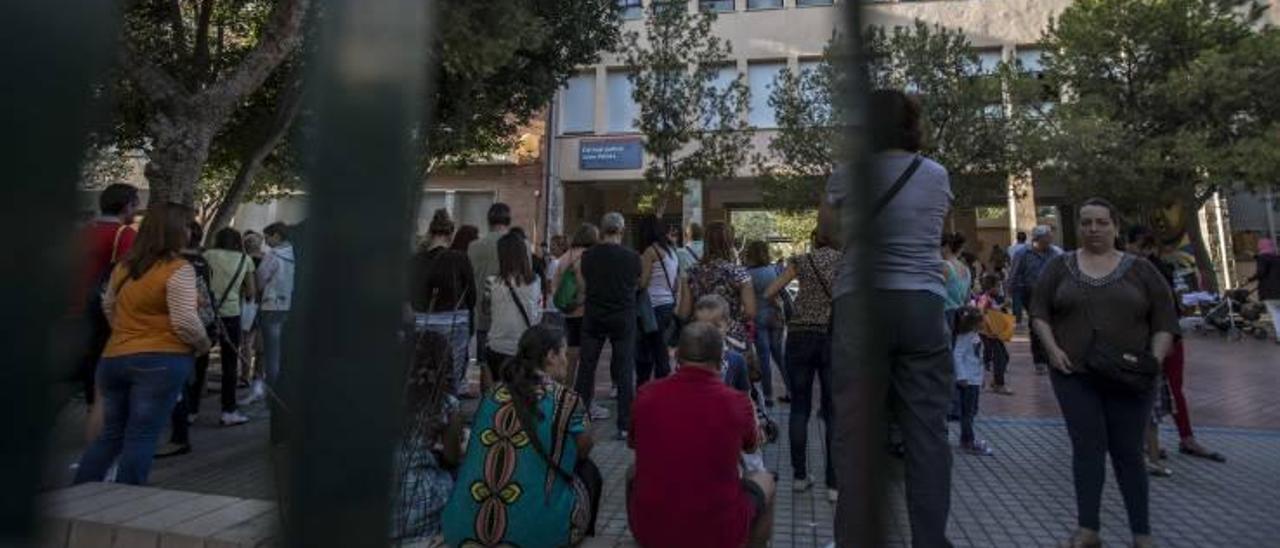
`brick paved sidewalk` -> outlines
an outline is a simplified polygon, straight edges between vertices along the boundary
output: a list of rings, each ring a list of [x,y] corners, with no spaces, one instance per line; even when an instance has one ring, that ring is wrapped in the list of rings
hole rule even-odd
[[[1275,509],[1280,507],[1280,412],[1276,412],[1277,360],[1272,346],[1249,341],[1232,345],[1214,339],[1194,340],[1189,341],[1188,393],[1197,422],[1200,440],[1227,455],[1231,462],[1219,464],[1173,454],[1167,464],[1176,472],[1173,478],[1152,480],[1152,526],[1162,546],[1270,546],[1280,539],[1280,525]],[[976,431],[996,449],[995,457],[955,456],[950,534],[957,546],[1051,546],[1069,534],[1074,518],[1069,442],[1057,410],[1044,377],[1032,375],[1029,362],[1014,366],[1015,396],[1007,398],[984,394]],[[246,409],[256,420],[244,426],[220,429],[211,413],[192,429],[193,455],[157,461],[151,478],[156,487],[251,498],[274,499],[275,488],[267,451],[267,420],[262,406]],[[792,494],[786,445],[787,406],[779,406],[772,414],[785,431],[779,443],[766,447],[766,464],[780,476],[774,547],[823,546],[831,540],[832,512],[820,483],[807,493]],[[612,441],[612,421],[598,421],[593,455],[607,481],[600,517],[600,532],[620,541],[627,539],[623,476],[632,456],[621,442]],[[69,409],[58,427],[63,449],[53,465],[52,487],[69,483],[67,467],[79,454],[80,415]],[[1108,544],[1122,545],[1127,542],[1125,513],[1113,480],[1108,479],[1103,508],[1104,537]],[[895,546],[908,541],[900,485],[890,503],[897,520],[889,527]],[[821,471],[820,422],[811,422],[810,470]],[[1176,434],[1168,424],[1162,432],[1165,445],[1176,449]],[[1233,422],[1269,430],[1203,426]],[[607,368],[602,368],[600,392],[608,393]],[[890,474],[900,480],[901,470],[895,465]],[[218,408],[211,395],[207,409]],[[595,546],[617,543],[601,539]]]

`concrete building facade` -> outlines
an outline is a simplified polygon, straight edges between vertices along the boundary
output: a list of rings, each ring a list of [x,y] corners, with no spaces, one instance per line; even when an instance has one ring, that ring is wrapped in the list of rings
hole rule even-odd
[[[594,222],[606,211],[635,212],[637,182],[641,180],[646,159],[634,156],[642,138],[633,128],[636,112],[622,60],[615,54],[605,54],[597,65],[582,68],[559,93],[550,117],[550,231],[570,231],[584,220]],[[818,60],[836,28],[839,6],[830,0],[687,0],[687,10],[711,9],[720,12],[712,31],[732,44],[731,65],[724,69],[745,78],[752,96],[746,117],[756,131],[753,142],[756,152],[764,152],[777,129],[767,100],[776,75],[784,66],[796,70]],[[1070,0],[939,0],[931,1],[883,1],[868,4],[867,23],[889,27],[911,25],[916,19],[965,31],[984,65],[994,66],[999,60],[1016,58],[1032,69],[1039,61],[1038,39],[1051,17],[1070,4]],[[692,182],[678,216],[682,222],[726,220],[734,209],[760,209],[764,207],[750,167],[744,165],[733,180]],[[1015,226],[1029,227],[1037,222],[1033,192],[1016,200],[1012,195],[1005,205],[1012,214],[983,222],[1007,239]],[[626,9],[625,31],[643,31],[642,15],[654,0],[618,0]],[[612,162],[596,162],[603,150]],[[977,231],[977,219],[964,222]]]

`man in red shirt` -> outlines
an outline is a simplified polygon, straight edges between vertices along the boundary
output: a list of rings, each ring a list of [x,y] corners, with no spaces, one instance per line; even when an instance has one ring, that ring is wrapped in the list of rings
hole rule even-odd
[[[87,345],[78,366],[77,376],[84,387],[86,402],[92,406],[94,399],[94,377],[97,362],[110,334],[110,327],[101,309],[100,291],[113,266],[129,252],[137,233],[132,226],[140,202],[138,189],[130,185],[117,183],[106,187],[99,196],[100,215],[82,228],[79,238],[82,253],[75,285],[68,309],[68,317],[74,321],[83,322],[89,334]]]
[[[636,453],[634,473],[628,484],[628,510],[631,532],[642,546],[662,547],[735,548],[743,546],[766,546],[771,533],[775,480],[770,472],[740,475],[741,453],[755,451],[762,441],[750,398],[724,383],[720,373],[724,341],[720,331],[713,325],[696,321],[682,331],[677,354],[681,367],[673,376],[646,384],[635,399],[629,443]]]

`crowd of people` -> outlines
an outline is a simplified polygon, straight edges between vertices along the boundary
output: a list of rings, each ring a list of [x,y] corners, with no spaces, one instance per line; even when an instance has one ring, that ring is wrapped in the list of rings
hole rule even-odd
[[[873,492],[886,454],[902,457],[913,545],[948,546],[952,448],[947,419],[959,421],[958,452],[981,457],[996,453],[974,430],[982,392],[1011,397],[1008,343],[1026,315],[1035,371],[1048,376],[1070,432],[1078,527],[1067,546],[1098,546],[1104,465],[1110,454],[1136,546],[1149,546],[1148,475],[1165,475],[1153,425],[1162,414],[1159,402],[1168,393],[1185,454],[1223,461],[1193,435],[1182,391],[1183,356],[1172,279],[1155,264],[1148,233],[1132,229],[1127,252],[1116,246],[1124,220],[1106,200],[1090,199],[1077,209],[1079,249],[1067,252],[1055,245],[1053,228],[1039,225],[1008,249],[995,245],[985,261],[967,249],[964,235],[943,232],[953,198],[947,168],[921,155],[920,106],[899,91],[873,93],[872,142],[877,159],[871,180],[880,249],[870,263],[861,263],[855,242],[844,241],[838,210],[852,195],[852,176],[841,168],[828,181],[808,250],[776,261],[768,242],[739,240],[725,221],[669,227],[656,216],[641,216],[633,229],[618,211],[536,246],[503,202],[492,204],[485,229],[457,225],[446,209],[437,210],[409,262],[404,334],[412,349],[405,385],[406,428],[398,445],[391,536],[395,542],[445,542],[454,546],[570,546],[593,534],[604,481],[592,458],[593,422],[614,418],[614,435],[635,453],[625,486],[630,532],[644,546],[765,546],[770,538],[778,471],[766,468],[761,448],[779,434],[772,412],[787,404],[789,465],[794,491],[808,491],[817,482],[808,462],[809,422],[815,412],[824,423],[822,486],[835,509],[837,544],[853,546],[879,513],[872,498],[840,494]],[[265,397],[281,376],[281,335],[291,309],[295,258],[288,225],[272,224],[260,234],[220,228],[207,249],[190,209],[174,204],[152,205],[136,232],[137,190],[117,184],[102,193],[102,216],[84,228],[92,266],[85,271],[72,315],[96,318],[78,377],[99,420],[90,420],[93,440],[78,466],[76,482],[103,480],[114,463],[116,481],[145,484],[152,458],[191,452],[188,425],[197,419],[212,347],[221,361],[221,425],[231,427],[250,420],[238,407]],[[596,372],[607,344],[613,410],[598,402]],[[846,327],[861,304],[874,321],[865,334]],[[862,294],[857,281],[866,268],[874,272],[871,293]],[[170,444],[156,448],[167,419],[172,423]],[[236,388],[249,388],[247,401],[236,401]],[[472,362],[479,368],[478,384],[467,373]]]
[[[134,222],[141,205],[137,188],[115,183],[102,190],[99,202],[100,216],[82,227],[80,239],[84,255],[67,319],[89,327],[76,373],[88,408],[87,435],[91,443],[76,467],[75,482],[100,481],[109,476],[122,483],[146,484],[153,459],[191,453],[190,425],[198,421],[212,350],[217,347],[221,373],[219,426],[230,427],[244,424],[251,420],[239,408],[263,399],[279,373],[282,329],[292,298],[294,260],[286,226],[277,222],[260,233],[224,228],[216,232],[208,249],[192,208],[177,204],[152,204],[143,223]],[[157,444],[168,423],[170,442]],[[238,388],[249,389],[247,398],[237,399]]]

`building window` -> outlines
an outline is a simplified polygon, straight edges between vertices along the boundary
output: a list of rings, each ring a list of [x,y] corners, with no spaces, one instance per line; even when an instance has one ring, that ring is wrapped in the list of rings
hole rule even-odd
[[[1043,53],[1040,49],[1030,48],[1022,49],[1020,47],[1015,56],[1023,71],[1038,75],[1044,71],[1043,58]]]
[[[660,10],[688,10],[688,4],[686,0],[651,0],[651,8],[656,12]],[[669,11],[665,11],[665,13],[672,13]]]
[[[487,212],[495,201],[495,193],[482,191],[480,192],[455,192],[453,198],[453,217],[458,226],[469,225],[480,227],[487,227]]]
[[[739,76],[736,66],[730,65],[726,65],[716,69],[712,80],[709,85],[718,92],[722,93],[726,91]],[[703,126],[709,129],[718,128],[721,124],[721,120],[717,113],[710,113],[703,121]]]
[[[733,12],[735,9],[735,0],[699,0],[699,9],[703,11],[720,12]]]
[[[796,7],[822,6],[830,6],[834,4],[833,0],[796,0]]]
[[[754,10],[777,9],[782,8],[783,4],[782,0],[748,0],[747,7],[748,10]]]
[[[435,211],[439,209],[448,209],[447,202],[447,193],[444,191],[428,191],[423,193],[418,214],[418,234],[426,234]]]
[[[747,81],[750,90],[749,117],[749,122],[752,127],[763,128],[772,128],[777,127],[774,110],[769,104],[769,99],[775,84],[776,80],[782,69],[786,67],[786,62],[767,62],[765,63],[753,63],[748,66]]]
[[[975,68],[976,73],[980,75],[991,75],[996,73],[999,66],[1003,59],[1001,50],[997,49],[991,49],[987,50],[981,50],[976,52],[977,60],[977,64]]]
[[[643,11],[642,0],[617,0],[617,3],[620,9],[622,18],[625,20],[635,20],[643,17]]]
[[[595,73],[583,73],[570,78],[561,94],[560,117],[561,133],[588,133],[594,130],[595,93]]]
[[[633,87],[626,72],[611,72],[607,74],[606,85],[606,96],[607,128],[609,133],[631,132],[636,130],[635,121],[639,113],[638,108],[632,96]]]

